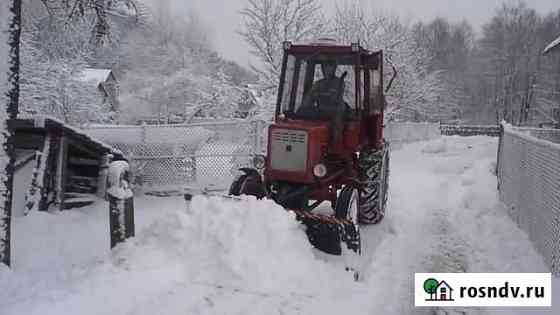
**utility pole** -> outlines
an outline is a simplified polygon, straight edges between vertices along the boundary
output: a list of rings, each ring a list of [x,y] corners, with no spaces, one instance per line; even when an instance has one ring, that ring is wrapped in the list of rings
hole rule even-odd
[[[0,63],[4,63],[8,65],[7,82],[0,82],[0,87],[5,84],[8,88],[6,96],[0,94],[0,100],[4,100],[7,95],[7,101],[5,109],[5,114],[0,116],[4,121],[3,123],[5,130],[1,130],[4,134],[4,142],[0,153],[2,160],[7,161],[7,165],[2,165],[5,169],[0,171],[4,173],[4,180],[0,182],[0,194],[3,198],[0,203],[0,262],[10,267],[11,261],[11,216],[13,179],[15,159],[13,137],[14,130],[11,130],[12,126],[11,122],[17,118],[19,97],[19,66],[20,62],[19,57],[19,48],[21,28],[21,0],[12,0],[8,3],[4,2],[0,7],[0,20],[0,32],[7,28],[9,31],[8,43],[0,43],[0,49],[8,49],[8,60],[0,60]],[[0,91],[2,93],[6,91]]]

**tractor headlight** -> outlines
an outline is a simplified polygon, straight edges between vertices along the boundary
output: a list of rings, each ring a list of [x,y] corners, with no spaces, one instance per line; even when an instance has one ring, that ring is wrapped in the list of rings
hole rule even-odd
[[[253,166],[258,170],[264,169],[266,164],[266,158],[262,155],[256,155],[253,159]]]
[[[313,167],[313,173],[316,177],[321,178],[327,175],[327,169],[325,165],[321,163],[318,164]]]

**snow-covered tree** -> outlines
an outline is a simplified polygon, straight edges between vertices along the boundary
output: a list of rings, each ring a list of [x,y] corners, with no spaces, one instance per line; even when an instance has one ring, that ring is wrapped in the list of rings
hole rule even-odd
[[[396,69],[397,75],[391,87],[387,92],[388,114],[413,113],[412,118],[423,120],[433,119],[441,113],[442,107],[448,104],[441,104],[442,95],[447,92],[445,85],[441,78],[441,73],[434,71],[429,71],[428,66],[429,57],[426,51],[415,45],[410,29],[396,17],[381,14],[362,5],[357,5],[353,2],[346,2],[337,7],[332,23],[334,36],[341,42],[359,42],[368,49],[383,49],[386,60],[385,65],[386,69],[385,73],[387,82],[392,75],[392,66]],[[445,110],[449,110],[448,106]]]
[[[7,126],[8,120],[16,118],[18,105],[19,93],[19,42],[21,19],[21,0],[0,1],[0,103],[4,106],[0,113],[0,142],[2,146],[0,158],[0,262],[10,266],[10,235],[12,194],[13,178],[14,154],[11,139],[11,133]]]
[[[326,35],[326,23],[321,13],[321,7],[318,0],[248,0],[247,6],[241,11],[244,21],[244,28],[240,33],[252,49],[251,53],[259,60],[260,64],[252,67],[261,77],[261,82],[266,83],[265,88],[276,88],[280,71],[283,51],[282,47],[283,41],[301,42],[316,38],[321,35]]]
[[[112,35],[110,15],[136,15],[139,13],[135,0],[42,0],[42,2],[51,16],[61,16],[70,19],[77,17],[82,17],[90,14],[94,16],[94,22],[91,29],[92,40],[97,46],[101,47],[111,42]]]
[[[128,123],[134,122],[141,116],[157,117],[159,121],[167,122],[169,117],[178,115],[187,118],[195,115],[207,117],[222,118],[230,117],[234,115],[239,97],[242,91],[242,81],[249,77],[246,71],[231,62],[226,62],[212,50],[205,28],[200,23],[194,12],[186,16],[176,16],[168,2],[162,0],[152,12],[152,22],[148,28],[137,30],[130,38],[123,50],[125,63],[122,63],[127,72],[122,79],[121,113],[119,115],[119,121]]]
[[[56,117],[68,123],[77,125],[89,122],[107,122],[112,115],[110,105],[103,102],[103,98],[94,83],[85,81],[82,76],[84,71],[88,66],[86,62],[89,58],[92,50],[89,44],[89,33],[93,24],[92,19],[78,18],[63,21],[62,17],[54,16],[46,19],[46,15],[37,15],[37,20],[25,20],[22,30],[21,43],[22,52],[20,112],[24,114],[44,114]]]
[[[472,115],[473,108],[477,105],[475,100],[470,96],[469,88],[477,69],[469,62],[473,52],[474,38],[474,32],[470,24],[465,21],[457,23],[453,23],[444,18],[437,18],[429,23],[418,23],[413,26],[411,30],[414,38],[415,44],[426,52],[429,58],[427,64],[428,72],[438,72],[445,84],[446,88],[446,92],[441,95],[441,103],[444,107],[443,113],[450,113],[454,115],[444,115],[443,119],[452,119],[456,116],[461,119],[469,119]],[[455,113],[449,111],[444,109],[453,109]]]

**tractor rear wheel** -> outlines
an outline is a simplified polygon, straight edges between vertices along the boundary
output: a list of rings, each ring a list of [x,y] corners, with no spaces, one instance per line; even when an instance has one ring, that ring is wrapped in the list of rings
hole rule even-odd
[[[366,224],[378,224],[384,217],[388,194],[389,158],[389,148],[387,142],[383,149],[361,153],[359,158],[360,176],[360,180],[367,183],[360,191],[359,222]]]

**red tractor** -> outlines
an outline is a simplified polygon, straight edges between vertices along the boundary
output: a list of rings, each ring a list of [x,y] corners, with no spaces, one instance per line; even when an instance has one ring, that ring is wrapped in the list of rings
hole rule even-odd
[[[358,44],[338,45],[328,40],[308,45],[293,45],[289,42],[285,42],[274,123],[269,127],[267,156],[255,158],[255,168],[242,168],[243,173],[231,185],[229,194],[237,196],[243,194],[272,199],[285,208],[295,212],[298,219],[307,226],[307,233],[312,245],[325,252],[339,256],[343,249],[340,243],[346,243],[348,249],[360,253],[361,249],[358,223],[375,224],[383,220],[387,200],[389,157],[388,145],[383,139],[383,112],[385,103],[383,81],[383,51],[368,51]],[[330,201],[334,213],[326,214],[322,211],[314,211],[323,201]]]

